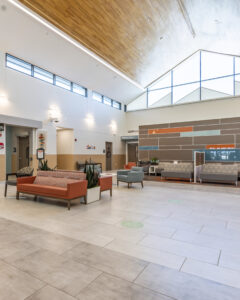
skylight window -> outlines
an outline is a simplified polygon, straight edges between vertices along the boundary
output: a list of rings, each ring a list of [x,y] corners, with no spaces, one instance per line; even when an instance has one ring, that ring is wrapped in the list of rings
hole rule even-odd
[[[105,96],[104,95],[103,103],[110,106],[112,105],[112,100],[109,98]]]
[[[32,71],[31,70],[31,64],[28,63],[22,60],[8,54],[7,53],[6,60],[6,66],[10,68],[26,74],[29,75],[31,75]]]
[[[92,98],[97,101],[100,102],[102,102],[102,97],[103,99],[102,95],[96,92],[93,92],[92,94]]]
[[[67,90],[71,90],[71,82],[61,77],[57,76],[56,77],[56,83],[55,81],[56,86],[62,87],[63,88]]]
[[[73,92],[83,96],[86,97],[86,89],[81,86],[77,84],[73,83],[73,87],[71,88],[73,88]]]
[[[34,66],[34,74],[33,74],[35,78],[37,78],[47,82],[53,84],[53,74],[38,67]]]

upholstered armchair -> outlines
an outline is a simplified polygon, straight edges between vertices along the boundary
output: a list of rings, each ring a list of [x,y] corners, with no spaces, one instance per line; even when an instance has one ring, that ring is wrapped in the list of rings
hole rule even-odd
[[[137,166],[136,165],[136,163],[134,162],[127,162],[129,163],[124,165],[124,169],[129,170],[133,167]]]
[[[144,175],[143,168],[141,167],[132,167],[132,169],[130,170],[121,170],[117,171],[117,184],[118,186],[120,181],[123,182],[128,183],[128,189],[130,186],[130,184],[135,183],[141,183],[141,184],[143,188],[143,181]]]

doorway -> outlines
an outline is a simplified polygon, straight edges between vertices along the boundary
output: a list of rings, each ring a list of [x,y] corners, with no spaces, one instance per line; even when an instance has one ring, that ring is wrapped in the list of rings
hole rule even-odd
[[[108,171],[112,170],[112,142],[106,142],[106,171]]]
[[[136,162],[137,164],[138,158],[138,144],[136,143],[128,143],[128,162]]]
[[[29,136],[25,136],[27,137],[18,137],[19,152],[18,159],[18,163],[19,169],[29,166]]]

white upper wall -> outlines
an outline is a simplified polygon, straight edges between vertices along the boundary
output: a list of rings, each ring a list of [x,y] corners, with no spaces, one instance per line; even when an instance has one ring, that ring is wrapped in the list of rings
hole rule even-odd
[[[224,99],[203,101],[194,103],[190,103],[152,109],[129,112],[126,113],[127,117],[127,126],[128,130],[138,130],[139,125],[145,125],[166,123],[179,122],[202,120],[233,117],[240,117],[240,96],[235,98],[230,98]]]
[[[119,154],[124,153],[124,149],[120,137],[126,133],[125,121],[126,115],[122,109],[121,111],[98,102],[92,99],[92,93],[90,89],[87,98],[79,95],[16,71],[5,67],[5,53],[0,51],[0,96],[5,96],[0,98],[0,114],[42,121],[47,132],[47,154],[56,154],[56,128],[49,120],[49,110],[53,107],[56,112],[61,115],[60,120],[57,126],[65,128],[74,128],[74,136],[77,140],[74,144],[74,154],[102,154],[106,141],[113,142],[113,154]],[[85,146],[89,144],[96,146],[96,150],[87,150]]]
[[[9,53],[63,77],[72,81],[103,94],[115,100],[122,102],[128,102],[142,92],[142,89],[108,68],[101,63],[54,32],[6,0],[0,0],[0,35],[1,39],[0,46],[0,51]],[[2,10],[3,6],[7,9]]]

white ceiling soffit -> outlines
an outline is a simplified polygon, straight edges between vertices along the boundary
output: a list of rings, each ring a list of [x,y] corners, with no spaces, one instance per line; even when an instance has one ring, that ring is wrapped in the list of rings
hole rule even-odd
[[[138,95],[143,92],[143,88],[138,84],[74,40],[15,0],[0,0],[0,34],[1,38],[0,51],[7,52],[18,57],[63,77],[121,102],[127,103]]]

